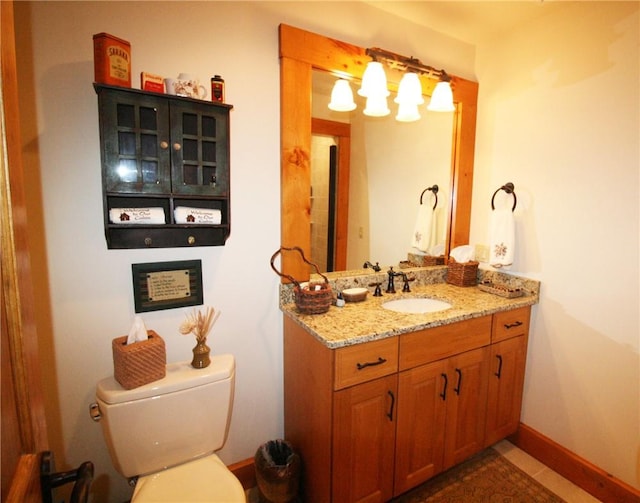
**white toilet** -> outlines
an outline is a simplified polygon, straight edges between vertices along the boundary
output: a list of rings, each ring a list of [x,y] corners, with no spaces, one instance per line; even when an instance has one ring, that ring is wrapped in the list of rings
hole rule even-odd
[[[127,391],[112,377],[101,380],[97,386],[97,406],[100,412],[92,414],[100,418],[104,435],[113,464],[117,471],[127,478],[138,477],[131,503],[170,502],[177,503],[200,502],[246,502],[245,493],[241,484],[214,452],[220,449],[226,440],[233,401],[235,374],[235,358],[231,355],[216,355],[211,358],[211,363],[206,369],[195,369],[187,362],[168,364],[165,378]]]

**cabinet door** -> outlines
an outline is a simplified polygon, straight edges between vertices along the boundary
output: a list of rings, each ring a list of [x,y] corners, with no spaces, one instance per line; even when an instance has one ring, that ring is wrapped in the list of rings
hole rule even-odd
[[[229,196],[228,129],[228,109],[215,107],[210,104],[199,104],[195,102],[184,103],[172,100],[171,105],[172,171],[172,190],[174,194],[188,195]]]
[[[400,373],[398,387],[398,422],[396,436],[396,458],[394,491],[396,496],[418,485],[442,471],[446,405],[447,394],[452,392],[447,373],[447,360],[441,360]]]
[[[170,192],[169,116],[167,100],[163,98],[138,94],[134,94],[106,88],[100,88],[99,93],[100,126],[103,166],[103,181],[106,193],[133,193],[166,194]]]
[[[487,392],[488,348],[481,348],[455,356],[449,359],[448,373],[450,389],[447,394],[447,413],[445,433],[444,470],[464,460],[484,448],[484,438]]]
[[[488,402],[485,439],[485,445],[489,446],[511,434],[517,430],[520,418],[524,377],[526,353],[526,336],[520,336],[503,341],[492,346],[489,369]]]
[[[386,502],[393,496],[393,479],[396,414],[397,376],[391,375],[338,391],[334,393],[332,487],[333,502]]]

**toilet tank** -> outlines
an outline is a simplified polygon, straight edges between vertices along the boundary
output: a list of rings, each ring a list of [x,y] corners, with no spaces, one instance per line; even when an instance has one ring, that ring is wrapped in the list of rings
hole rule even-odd
[[[227,436],[233,402],[235,375],[235,358],[231,355],[216,355],[211,358],[211,364],[204,369],[195,369],[187,362],[168,364],[165,378],[127,391],[111,376],[98,382],[96,395],[102,418],[101,422],[106,443],[115,469],[125,477],[144,475],[186,462],[218,450],[223,446]]]

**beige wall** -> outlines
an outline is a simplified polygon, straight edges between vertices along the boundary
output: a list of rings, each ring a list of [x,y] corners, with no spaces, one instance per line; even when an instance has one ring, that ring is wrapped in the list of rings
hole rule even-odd
[[[235,353],[238,367],[234,412],[229,438],[220,456],[228,463],[251,457],[260,443],[282,435],[282,323],[277,304],[278,277],[268,267],[269,258],[279,245],[279,73],[277,54],[277,25],[283,22],[363,46],[378,46],[419,58],[429,64],[480,82],[479,125],[471,242],[486,242],[489,198],[497,186],[512,180],[518,195],[518,246],[514,271],[542,280],[542,302],[534,309],[523,415],[523,421],[637,488],[638,410],[638,3],[570,5],[565,13],[516,30],[508,39],[489,41],[475,48],[381,13],[363,3],[123,2],[19,2],[16,11],[23,98],[28,189],[34,202],[42,197],[42,209],[32,206],[33,240],[46,248],[36,261],[35,272],[39,274],[39,307],[51,442],[62,467],[91,458],[97,465],[96,501],[123,501],[131,491],[111,467],[99,427],[90,420],[87,411],[97,380],[112,372],[110,339],[127,332],[134,315],[130,268],[132,263],[202,258],[205,301],[223,312],[210,340],[214,353]],[[218,72],[226,79],[227,100],[235,105],[231,123],[232,232],[225,248],[107,251],[103,234],[96,96],[93,90],[92,35],[104,30],[132,42],[134,76],[143,70],[170,76],[185,71],[205,79]],[[189,358],[194,341],[177,333],[185,309],[144,314],[145,322],[165,338],[169,361]]]
[[[541,303],[534,308],[524,395],[523,422],[635,487],[640,487],[638,459],[640,430],[639,319],[639,215],[640,129],[639,26],[638,2],[579,2],[568,4],[562,12],[518,29],[509,37],[478,44],[477,73],[480,84],[476,169],[472,215],[471,242],[486,242],[491,194],[504,183],[513,181],[518,199],[516,232],[518,245],[513,271],[541,280]]]
[[[24,88],[22,105],[28,190],[33,201],[43,200],[41,210],[33,203],[30,216],[36,247],[46,248],[35,259],[39,283],[39,307],[48,416],[52,446],[60,466],[74,466],[87,458],[96,462],[95,501],[124,501],[132,491],[111,466],[99,426],[90,420],[87,407],[94,399],[95,382],[112,372],[111,339],[128,331],[134,315],[131,275],[131,263],[202,259],[205,302],[222,312],[209,340],[214,353],[233,352],[237,360],[236,394],[229,438],[220,456],[228,463],[252,457],[260,443],[283,435],[282,400],[282,322],[277,300],[279,279],[269,267],[269,257],[279,246],[279,172],[279,96],[278,25],[283,22],[363,46],[379,45],[404,54],[418,55],[426,62],[470,78],[473,73],[474,47],[386,15],[362,3],[208,2],[18,2],[16,8],[20,70]],[[143,70],[172,77],[186,71],[204,80],[218,73],[225,78],[227,100],[235,106],[231,114],[231,235],[225,247],[153,250],[107,250],[103,233],[97,103],[93,82],[92,34],[106,32],[131,41],[134,78]],[[177,333],[187,309],[177,309],[142,314],[147,325],[165,338],[168,361],[190,359],[194,341]],[[368,30],[360,30],[366,16]]]

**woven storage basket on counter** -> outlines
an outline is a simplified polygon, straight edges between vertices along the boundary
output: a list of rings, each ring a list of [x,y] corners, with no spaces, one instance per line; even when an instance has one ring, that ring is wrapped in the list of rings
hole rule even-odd
[[[422,255],[417,254],[413,253],[408,253],[408,261],[412,266],[419,267],[426,267],[431,266],[444,265],[445,260],[443,255],[438,256]]]
[[[123,336],[113,339],[112,344],[114,367],[114,378],[126,389],[132,389],[157,380],[164,378],[166,374],[166,352],[164,340],[152,330],[148,330],[148,340],[127,344],[128,336]]]
[[[333,302],[333,292],[326,276],[321,273],[317,265],[307,260],[305,257],[302,249],[298,247],[282,247],[272,255],[270,262],[272,269],[280,276],[289,279],[294,285],[294,299],[298,311],[304,314],[321,314],[327,312]],[[278,271],[274,264],[275,257],[283,251],[295,251],[299,252],[304,262],[314,267],[317,273],[325,280],[321,282],[311,282],[303,285],[290,275],[284,274]]]
[[[446,276],[446,282],[453,285],[462,287],[473,286],[477,284],[477,274],[479,262],[475,261],[471,261],[463,263],[458,263],[451,256],[448,265],[448,270]]]

